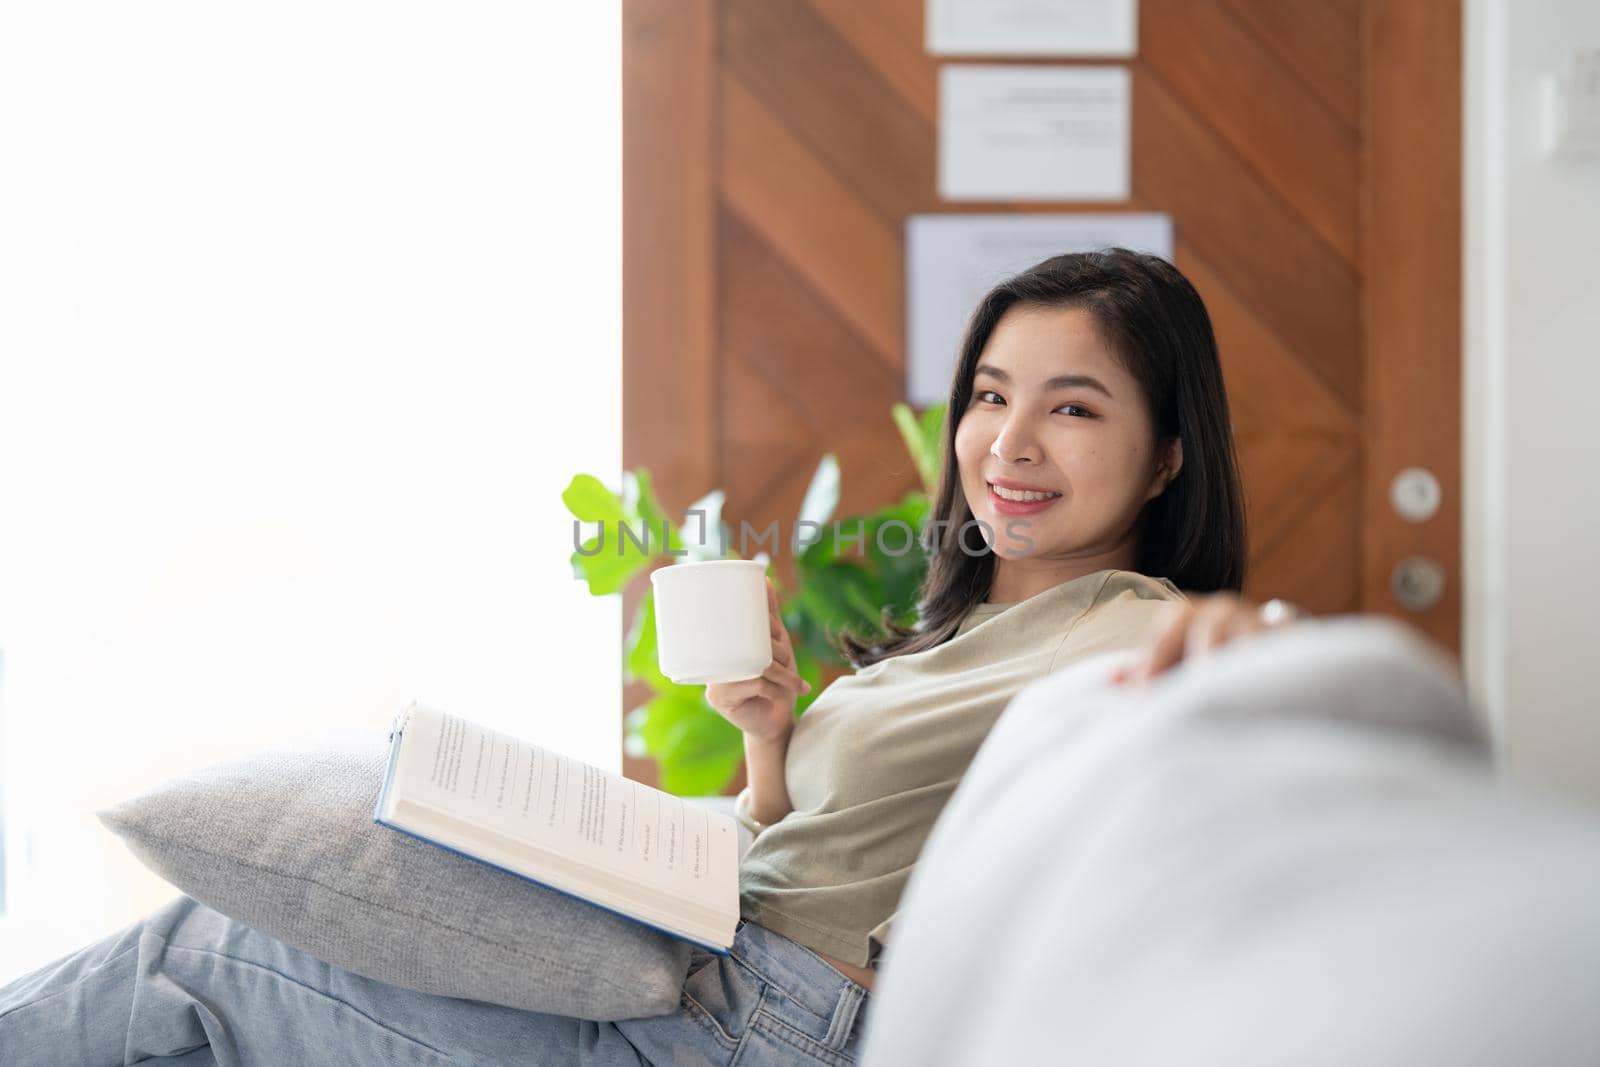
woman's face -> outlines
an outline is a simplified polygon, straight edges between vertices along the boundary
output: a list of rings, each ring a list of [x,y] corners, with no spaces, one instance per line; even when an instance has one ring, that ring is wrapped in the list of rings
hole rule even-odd
[[[974,517],[989,525],[983,536],[1001,560],[1076,561],[1119,569],[1131,568],[1137,533],[1135,522],[1145,503],[1161,493],[1181,465],[1181,447],[1174,437],[1158,455],[1152,420],[1142,389],[1103,342],[1091,313],[1084,309],[1014,305],[1000,318],[977,364],[971,400],[956,427],[956,456],[962,489]],[[1015,499],[1023,489],[1044,492],[1046,499]]]

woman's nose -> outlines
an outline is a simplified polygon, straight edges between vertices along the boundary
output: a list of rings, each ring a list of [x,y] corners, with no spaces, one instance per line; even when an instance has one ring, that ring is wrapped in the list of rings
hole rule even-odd
[[[990,452],[1003,463],[1014,464],[1025,462],[1037,463],[1041,458],[1037,439],[1026,425],[1015,421],[1009,421],[1002,429],[991,446]]]

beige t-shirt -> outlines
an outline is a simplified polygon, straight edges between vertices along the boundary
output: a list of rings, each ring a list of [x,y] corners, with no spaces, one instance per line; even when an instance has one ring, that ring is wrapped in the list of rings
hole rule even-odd
[[[884,660],[832,682],[797,722],[786,755],[786,775],[793,811],[757,835],[740,868],[741,916],[854,966],[875,966],[912,867],[936,819],[1000,712],[1023,686],[1067,664],[1104,651],[1135,646],[1144,641],[1162,602],[1187,599],[1169,580],[1121,570],[1103,570],[1066,582],[1015,604],[982,604],[975,607],[952,638],[936,648]]]

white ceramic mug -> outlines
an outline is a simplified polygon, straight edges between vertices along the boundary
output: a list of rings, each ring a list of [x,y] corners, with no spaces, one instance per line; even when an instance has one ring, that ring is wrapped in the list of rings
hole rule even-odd
[[[652,571],[659,669],[676,684],[697,685],[744,680],[759,676],[773,662],[764,563],[747,560],[714,560],[677,563]]]

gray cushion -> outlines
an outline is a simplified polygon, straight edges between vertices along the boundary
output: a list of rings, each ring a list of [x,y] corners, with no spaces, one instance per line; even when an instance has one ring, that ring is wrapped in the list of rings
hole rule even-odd
[[[387,732],[375,731],[266,752],[181,777],[97,814],[155,872],[203,904],[336,966],[377,980],[426,992],[596,1020],[611,1020],[669,1013],[677,1008],[692,949],[688,943],[376,824],[373,815],[388,753]]]

